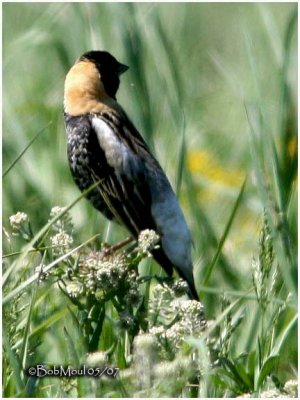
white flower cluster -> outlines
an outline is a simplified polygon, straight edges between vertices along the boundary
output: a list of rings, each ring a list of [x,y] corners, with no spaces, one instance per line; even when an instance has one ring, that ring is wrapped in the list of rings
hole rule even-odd
[[[60,255],[64,254],[70,250],[70,246],[73,244],[73,240],[72,233],[73,225],[70,216],[68,212],[67,212],[53,224],[51,225],[51,229],[54,233],[50,238],[52,246],[54,247],[53,252],[56,255]],[[65,207],[56,206],[51,209],[50,214],[50,220],[60,215],[65,209]]]
[[[178,332],[182,332],[184,337],[190,335],[194,336],[198,336],[207,327],[207,323],[204,317],[204,308],[202,304],[198,301],[194,300],[189,300],[180,299],[172,301],[171,305],[175,312],[177,312],[180,318],[180,320],[172,327]],[[174,326],[177,325],[177,327]]]
[[[83,292],[84,288],[82,284],[78,281],[76,280],[72,280],[74,281],[70,281],[66,286],[66,291],[70,297],[74,298],[78,298]]]
[[[122,300],[131,305],[137,304],[140,298],[137,280],[138,276],[136,271],[128,267],[128,262],[125,254],[119,254],[115,253],[104,257],[102,252],[92,252],[82,258],[79,264],[79,275],[77,278],[88,292],[94,295],[99,299],[100,298],[117,294],[122,294]]]
[[[65,209],[65,207],[56,206],[52,208],[50,212],[50,218],[53,218],[57,216],[62,213]]]
[[[89,353],[87,354],[86,361],[86,365],[90,367],[105,367],[107,364],[108,360],[108,356],[105,352],[101,351],[95,351],[97,352]]]
[[[282,397],[281,392],[277,389],[268,389],[270,390],[266,390],[262,392],[261,391],[260,398],[277,398]]]
[[[154,287],[152,291],[151,296],[149,303],[149,308],[148,312],[150,323],[154,325],[171,323],[171,322],[174,317],[174,313],[169,304],[174,300],[174,294],[171,288],[168,286],[158,284]]]
[[[177,391],[170,383],[176,382],[176,388],[185,386],[187,381],[194,371],[192,359],[181,354],[173,359],[172,361],[160,361],[158,354],[157,340],[153,334],[140,332],[134,339],[133,356],[133,361],[131,368],[134,378],[134,385],[136,385],[136,397],[176,397],[176,393]]]
[[[157,340],[152,334],[140,332],[134,339],[133,356],[133,361],[130,368],[125,370],[121,371],[121,376],[130,380],[135,388],[135,397],[144,398],[152,397],[157,398],[165,397],[168,398],[176,398],[190,377],[194,376],[195,367],[191,357],[181,354],[175,355],[174,359],[166,361],[160,361],[157,350]]]
[[[50,238],[52,243],[52,246],[54,246],[58,248],[63,248],[66,250],[70,249],[70,246],[73,242],[73,237],[67,233],[63,231],[60,232]]]
[[[153,230],[147,229],[142,231],[139,235],[138,240],[138,250],[141,255],[147,255],[145,256],[151,257],[151,251],[159,247],[157,244],[159,240],[159,235]]]
[[[202,304],[198,301],[194,300],[178,299],[176,299],[172,301],[171,306],[174,310],[175,311],[184,319],[189,318],[187,319],[203,320],[204,314],[204,308]]]
[[[298,398],[298,381],[296,380],[290,380],[285,383],[284,387],[280,390],[276,388],[270,388],[266,390],[260,392],[259,398]],[[251,393],[246,393],[242,395],[237,398],[252,398]]]
[[[181,356],[176,358],[172,361],[164,361],[159,363],[155,365],[155,371],[154,371],[156,378],[160,379],[163,383],[167,379],[174,379],[175,376],[179,380],[183,375],[183,379],[185,379],[185,374],[189,373],[189,371],[192,371],[192,361],[190,357],[185,357]]]
[[[24,223],[28,221],[28,216],[26,213],[22,212],[17,212],[16,214],[9,217],[10,224],[13,229],[15,230],[19,230]]]
[[[298,398],[298,381],[296,380],[290,380],[286,382],[283,389],[285,393],[291,397]]]
[[[155,336],[159,345],[160,349],[168,348],[171,344],[174,350],[180,347],[185,337],[190,336],[199,336],[207,328],[207,323],[204,317],[204,306],[199,302],[194,300],[176,299],[169,300],[168,305],[166,300],[161,297],[161,306],[160,310],[157,309],[157,305],[151,301],[150,308],[151,317],[153,322],[153,315],[156,313],[155,325],[150,328],[150,333]],[[163,317],[156,315],[162,311],[163,311]],[[167,293],[166,289],[163,288],[162,292]]]
[[[81,264],[82,268],[82,275],[85,279],[86,284],[93,292],[97,289],[110,290],[117,289],[121,281],[125,280],[126,270],[126,261],[125,257],[121,254],[113,254],[112,256],[104,258],[102,254],[97,252],[92,252],[83,259]]]
[[[149,333],[155,337],[159,345],[162,341],[164,342],[167,340],[166,331],[165,327],[160,325],[161,326],[154,326],[149,329]]]
[[[204,317],[204,308],[202,304],[196,300],[192,300],[176,299],[171,304],[172,310],[173,308],[175,314],[177,313],[179,320],[168,329],[166,333],[167,334],[167,338],[175,347],[179,347],[181,344],[183,339],[188,336],[199,336],[203,331],[206,327],[206,321]]]
[[[149,333],[140,333],[135,337],[134,342],[134,347],[136,352],[140,354],[140,353],[144,353],[146,355],[150,357],[150,356],[154,355],[156,348],[156,342],[153,336]]]
[[[259,397],[262,398],[266,399],[273,398],[283,398],[281,399],[288,398],[298,398],[298,382],[295,380],[291,380],[286,382],[282,390],[276,389],[277,388],[266,390],[262,392],[261,392]]]

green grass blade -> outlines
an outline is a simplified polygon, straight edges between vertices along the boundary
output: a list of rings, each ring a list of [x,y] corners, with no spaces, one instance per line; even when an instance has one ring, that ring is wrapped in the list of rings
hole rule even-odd
[[[209,280],[219,258],[224,244],[225,242],[231,227],[237,211],[241,203],[242,198],[244,193],[246,182],[246,178],[245,178],[231,213],[228,221],[225,227],[224,232],[219,242],[216,253],[215,254],[212,261],[207,270],[204,279],[203,284],[206,285],[208,284]]]
[[[194,245],[199,246],[199,251],[204,257],[203,265],[209,264],[212,259],[207,257],[218,246],[218,240],[209,220],[199,204],[197,197],[196,187],[189,169],[185,169],[185,179],[187,187],[187,199],[194,218],[196,222],[196,232],[194,237],[204,238],[207,240],[200,240]],[[225,256],[221,252],[219,259],[220,264],[222,268],[220,270],[225,281],[229,283],[232,288],[238,290],[240,287],[236,274],[227,260]],[[198,207],[194,207],[196,203]]]
[[[92,337],[89,343],[89,351],[92,352],[97,350],[100,338],[102,332],[103,324],[105,316],[105,306],[103,305],[99,313],[97,325],[94,330]]]
[[[253,161],[254,170],[256,177],[256,182],[261,199],[261,202],[265,209],[266,209],[269,223],[271,229],[274,242],[274,248],[281,272],[288,290],[294,295],[294,301],[297,293],[295,274],[296,266],[292,256],[291,258],[287,255],[286,244],[286,229],[282,233],[282,228],[278,229],[286,219],[278,221],[278,212],[274,208],[274,200],[271,196],[269,186],[264,167],[263,162],[260,156],[260,152],[256,137],[255,127],[249,107],[246,104],[246,114],[249,122],[250,148]],[[277,161],[274,161],[275,153],[273,153],[272,156],[273,163]],[[280,215],[284,216],[284,210]],[[273,216],[275,212],[277,212],[277,216]],[[287,225],[283,224],[283,228]]]
[[[77,352],[76,347],[73,340],[66,327],[64,327],[64,333],[67,345],[68,355],[69,355],[68,360],[69,363],[75,368],[79,368],[80,364],[80,358]]]
[[[273,16],[270,9],[269,4],[263,3],[258,3],[258,7],[259,15],[261,18],[269,40],[269,42],[274,54],[274,56],[277,66],[280,66],[282,59],[282,52],[283,46],[282,39],[279,33],[279,31]]]
[[[70,305],[64,308],[54,313],[48,318],[32,330],[32,331],[29,335],[29,339],[33,339],[33,338],[42,336],[45,332],[47,330],[53,325],[67,315],[69,311],[69,307],[73,307],[75,310],[75,306]],[[19,341],[14,344],[13,349],[15,349],[19,348],[22,344],[22,340]]]
[[[204,333],[204,338],[209,338],[217,327],[219,326],[224,319],[233,309],[239,305],[243,305],[242,304],[246,299],[246,295],[245,297],[241,297],[233,302],[220,314],[218,316],[209,326]],[[250,292],[251,290],[247,291]]]
[[[183,175],[183,171],[185,166],[186,156],[186,148],[185,129],[186,125],[184,112],[182,115],[181,141],[180,144],[178,165],[177,168],[176,181],[175,185],[176,189],[176,195],[179,196],[181,188]]]
[[[25,388],[25,385],[22,378],[23,374],[21,363],[15,352],[12,349],[10,345],[9,340],[6,333],[6,328],[4,324],[2,334],[3,346],[8,358],[11,367],[13,371],[14,377],[14,382],[16,386],[16,391],[19,392],[24,392]]]
[[[275,342],[275,344],[272,350],[271,355],[281,354],[281,352],[282,348],[285,343],[285,342],[292,331],[298,320],[298,315],[296,314],[285,328],[279,335]]]
[[[27,365],[27,352],[29,339],[29,335],[31,320],[33,309],[35,305],[37,293],[38,284],[38,280],[37,282],[32,293],[32,295],[29,309],[25,328],[24,332],[23,341],[20,353],[20,358],[22,361],[22,368],[25,369]],[[43,259],[44,261],[44,256]]]
[[[30,147],[43,132],[51,126],[52,122],[53,121],[51,121],[33,137],[25,147],[11,164],[5,171],[2,175],[2,178],[4,178],[12,169],[16,164],[22,157]]]
[[[267,377],[268,376],[269,376],[272,370],[275,369],[278,364],[279,359],[279,355],[275,355],[268,357],[268,358],[263,364],[258,376],[258,379],[255,388],[254,388],[256,391],[261,389],[264,382]]]
[[[64,327],[64,334],[67,346],[68,356],[69,354],[68,363],[70,365],[74,368],[80,368],[80,358],[77,352],[77,350],[75,344],[73,340],[72,335],[70,335],[66,327]],[[84,397],[83,378],[81,377],[76,377],[77,384],[76,386],[78,398]]]

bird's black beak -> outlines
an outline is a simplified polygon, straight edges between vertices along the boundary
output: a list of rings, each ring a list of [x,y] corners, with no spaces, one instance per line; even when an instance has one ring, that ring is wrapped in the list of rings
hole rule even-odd
[[[120,75],[127,71],[129,68],[127,65],[120,63],[118,65],[118,74]]]

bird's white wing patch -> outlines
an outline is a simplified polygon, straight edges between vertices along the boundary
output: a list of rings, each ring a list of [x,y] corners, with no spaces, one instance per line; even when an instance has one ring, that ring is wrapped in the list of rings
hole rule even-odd
[[[92,120],[92,126],[96,133],[99,143],[105,154],[107,162],[110,166],[119,169],[123,169],[126,162],[128,158],[130,150],[126,146],[126,145],[119,140],[109,125],[99,117],[94,117]]]

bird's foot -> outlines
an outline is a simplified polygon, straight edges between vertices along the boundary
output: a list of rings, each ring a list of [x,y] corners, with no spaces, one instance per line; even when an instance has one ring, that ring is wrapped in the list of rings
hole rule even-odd
[[[131,236],[127,238],[114,245],[111,246],[106,244],[103,246],[105,246],[102,251],[103,255],[104,256],[108,256],[112,254],[118,250],[122,248],[133,241],[135,239]]]
[[[141,277],[140,276],[139,281],[142,283],[144,283],[150,280],[155,279],[156,279],[157,282],[164,286],[166,285],[168,286],[173,283],[173,278],[171,277],[163,277],[156,275],[146,275]]]
[[[173,277],[167,276],[168,277],[163,277],[155,275],[156,276],[154,276],[158,283],[159,283],[163,286],[168,285],[166,286],[170,286],[174,281]]]

